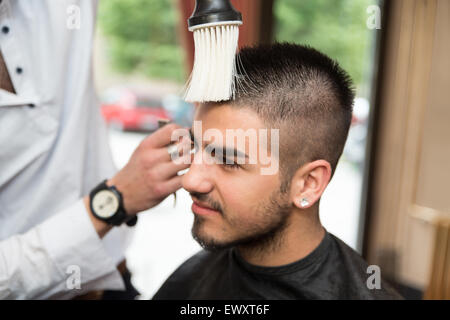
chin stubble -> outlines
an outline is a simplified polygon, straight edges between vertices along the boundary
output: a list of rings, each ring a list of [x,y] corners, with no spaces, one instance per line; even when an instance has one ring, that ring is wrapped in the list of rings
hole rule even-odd
[[[277,250],[283,242],[283,232],[288,225],[288,218],[292,207],[287,201],[283,199],[283,194],[279,191],[272,195],[267,203],[261,204],[257,210],[260,222],[243,231],[241,236],[236,239],[228,241],[218,241],[212,237],[208,238],[201,235],[201,227],[205,221],[204,217],[194,215],[194,223],[192,229],[192,237],[205,249],[211,251],[217,251],[226,249],[232,247],[239,246],[240,249],[253,252],[251,254],[267,253],[268,251]],[[221,211],[223,219],[226,220],[231,228],[241,228],[240,221],[235,219],[230,219]]]

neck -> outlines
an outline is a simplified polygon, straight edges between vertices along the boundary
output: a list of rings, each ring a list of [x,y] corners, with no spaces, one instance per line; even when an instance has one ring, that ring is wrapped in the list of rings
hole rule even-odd
[[[271,238],[269,242],[264,242],[259,245],[245,246],[239,246],[238,249],[240,254],[244,260],[253,265],[270,267],[286,265],[302,259],[312,252],[318,246],[325,236],[325,231],[318,218],[318,209],[311,208],[307,210],[294,209],[285,228]]]

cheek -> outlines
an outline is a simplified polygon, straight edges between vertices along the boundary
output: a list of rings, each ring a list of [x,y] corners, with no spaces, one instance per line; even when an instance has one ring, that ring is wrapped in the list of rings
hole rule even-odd
[[[248,177],[237,179],[222,189],[222,195],[225,206],[225,213],[231,218],[242,220],[251,220],[260,203],[269,198],[276,186],[270,179],[265,179],[258,176],[253,178]]]

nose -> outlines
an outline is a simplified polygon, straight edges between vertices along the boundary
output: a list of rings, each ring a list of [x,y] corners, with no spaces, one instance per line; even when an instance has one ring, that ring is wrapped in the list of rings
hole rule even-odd
[[[213,188],[213,184],[212,180],[213,176],[210,171],[211,171],[210,165],[209,165],[203,161],[198,157],[202,157],[202,152],[195,153],[194,160],[190,166],[189,170],[183,175],[182,182],[182,187],[189,192],[194,193],[207,193],[211,192]]]

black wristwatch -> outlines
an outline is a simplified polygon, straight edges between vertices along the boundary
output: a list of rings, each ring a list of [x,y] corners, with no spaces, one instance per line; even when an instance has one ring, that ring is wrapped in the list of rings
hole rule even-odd
[[[125,222],[129,226],[134,226],[137,222],[137,216],[132,217],[128,216],[123,205],[123,197],[119,190],[114,186],[107,186],[106,181],[108,180],[105,180],[101,183],[90,192],[90,208],[94,216],[98,219],[114,226],[118,226]]]

